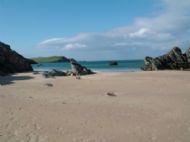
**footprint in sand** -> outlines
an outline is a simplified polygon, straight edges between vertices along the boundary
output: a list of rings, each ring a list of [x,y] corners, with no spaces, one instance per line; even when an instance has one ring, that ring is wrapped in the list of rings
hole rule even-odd
[[[85,135],[77,134],[73,137],[73,142],[79,142],[77,141],[86,142],[98,142],[98,140]]]
[[[64,134],[65,132],[63,128],[62,127],[58,127],[60,128],[57,128],[57,130],[60,134]]]
[[[39,142],[39,138],[38,135],[37,135],[33,133],[30,133],[26,135],[27,137],[27,142]]]
[[[36,130],[40,130],[41,129],[40,125],[36,124],[34,124],[34,129]]]
[[[35,133],[32,132],[26,135],[27,139],[27,141],[25,142],[46,142],[47,138],[48,137],[42,136],[40,136]]]

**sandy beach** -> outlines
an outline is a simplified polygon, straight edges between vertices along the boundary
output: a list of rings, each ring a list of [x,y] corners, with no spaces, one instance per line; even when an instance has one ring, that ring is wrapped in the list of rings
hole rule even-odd
[[[0,142],[190,142],[190,72],[184,71],[156,71],[154,72],[139,72],[117,73],[99,73],[94,75],[82,76],[80,80],[73,77],[59,77],[46,79],[40,74],[35,75],[31,73],[16,74],[8,77],[0,77]],[[116,94],[112,96],[107,95],[108,92]]]

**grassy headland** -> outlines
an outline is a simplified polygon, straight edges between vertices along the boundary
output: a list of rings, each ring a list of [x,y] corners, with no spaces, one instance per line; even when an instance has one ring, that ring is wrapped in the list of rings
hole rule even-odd
[[[70,60],[63,56],[51,56],[49,57],[42,57],[32,58],[32,60],[36,61],[38,63],[49,63],[62,62],[67,62]]]

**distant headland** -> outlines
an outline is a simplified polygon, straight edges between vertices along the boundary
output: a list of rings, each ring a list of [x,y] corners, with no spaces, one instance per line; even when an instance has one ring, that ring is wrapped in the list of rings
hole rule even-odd
[[[47,57],[41,57],[31,58],[32,60],[38,63],[50,63],[65,62],[69,62],[69,59],[63,56],[51,56]]]

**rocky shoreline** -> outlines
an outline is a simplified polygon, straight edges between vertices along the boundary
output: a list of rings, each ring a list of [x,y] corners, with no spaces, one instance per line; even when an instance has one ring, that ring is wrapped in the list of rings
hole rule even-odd
[[[142,70],[146,71],[163,70],[185,70],[190,68],[190,47],[184,54],[179,47],[175,47],[166,54],[155,58],[149,57],[150,56],[145,57],[144,62],[144,67],[142,67]]]
[[[31,64],[36,64],[38,63],[33,60],[25,58],[21,55],[11,49],[10,47],[11,46],[4,43],[0,42],[0,75],[6,75],[14,73],[18,73],[25,72],[33,71]],[[43,72],[44,76],[60,76],[77,75],[82,75],[93,74],[94,72],[87,68],[79,64],[76,60],[72,59],[68,60],[67,58],[68,62],[70,62],[72,69],[70,72],[65,73],[61,71],[55,70],[54,70],[47,72]]]
[[[158,57],[153,58],[153,57],[146,56],[144,60],[144,65],[141,69],[145,71],[164,70],[189,70],[190,68],[190,48],[188,48],[186,52],[182,53],[181,49],[179,47],[175,47],[168,52],[168,53]],[[28,59],[19,54],[15,51],[10,48],[10,45],[0,42],[0,75],[6,75],[16,73],[33,71],[31,64],[38,64],[34,60]],[[45,72],[44,74],[49,76],[53,75],[58,76],[78,75],[82,75],[93,74],[94,72],[87,68],[79,64],[76,60],[72,59],[68,60],[68,62],[70,62],[72,70],[66,73],[59,71],[52,70],[51,72]]]

